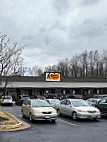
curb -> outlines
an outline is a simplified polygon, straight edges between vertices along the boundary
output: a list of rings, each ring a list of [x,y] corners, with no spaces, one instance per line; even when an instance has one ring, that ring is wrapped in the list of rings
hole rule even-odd
[[[13,131],[20,130],[28,128],[32,127],[31,126],[31,125],[25,122],[20,120],[15,116],[12,114],[10,114],[10,113],[3,110],[4,113],[10,117],[16,120],[18,123],[14,125],[1,125],[0,127],[0,131]]]

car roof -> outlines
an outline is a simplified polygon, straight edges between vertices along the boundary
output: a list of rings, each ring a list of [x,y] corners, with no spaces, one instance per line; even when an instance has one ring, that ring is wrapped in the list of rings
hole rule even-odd
[[[90,99],[99,100],[102,98],[89,98],[88,101]]]
[[[45,101],[47,100],[40,99],[36,98],[38,99],[28,99],[26,100],[35,101],[33,100],[38,101]]]
[[[81,99],[72,99],[66,98],[68,99],[62,99],[64,100],[75,101],[82,101],[80,100],[84,101]]]
[[[55,98],[54,98],[52,99],[45,99],[48,100],[60,100]]]
[[[7,96],[12,97],[9,95],[5,95],[5,98]],[[4,97],[3,95],[2,97]]]

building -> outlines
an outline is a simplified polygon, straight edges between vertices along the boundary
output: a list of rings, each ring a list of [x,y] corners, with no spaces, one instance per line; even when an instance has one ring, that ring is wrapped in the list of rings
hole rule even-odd
[[[61,96],[67,96],[68,94],[72,95],[73,94],[80,94],[84,96],[84,98],[92,97],[95,94],[107,94],[107,79],[89,78],[66,78],[63,76],[58,72],[45,72],[45,73],[38,77],[24,76],[14,76],[8,77],[8,81],[6,86],[7,92],[8,94],[13,96],[16,97],[16,96],[25,94],[31,96],[35,96],[39,95],[46,96],[46,97],[49,95],[56,95],[60,97]],[[0,95],[3,95],[3,92],[5,84],[5,77],[4,77],[0,85]]]

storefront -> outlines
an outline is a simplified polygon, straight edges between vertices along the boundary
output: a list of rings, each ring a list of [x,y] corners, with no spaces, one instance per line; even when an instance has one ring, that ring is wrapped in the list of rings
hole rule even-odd
[[[69,94],[71,95],[76,94],[80,94],[86,97],[91,97],[95,94],[107,94],[107,79],[103,79],[79,78],[66,78],[61,75],[61,73],[57,72],[47,72],[42,75],[43,76],[38,77],[24,76],[15,76],[9,77],[6,88],[7,90],[7,94],[16,97],[16,96],[25,94],[31,96],[35,96],[39,95],[44,96],[46,97],[50,95],[57,96],[66,96]],[[4,80],[3,80],[0,85],[0,95],[3,95],[5,83]]]

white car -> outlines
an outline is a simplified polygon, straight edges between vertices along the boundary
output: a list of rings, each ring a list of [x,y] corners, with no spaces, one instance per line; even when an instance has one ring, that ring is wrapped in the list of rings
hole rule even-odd
[[[97,119],[101,117],[101,113],[100,113],[99,109],[98,109],[94,107],[89,105],[86,101],[79,99],[65,99],[61,101],[59,105],[58,103],[56,107],[58,108],[57,109],[58,115],[64,115],[71,116],[75,121],[77,118],[86,119]]]
[[[29,118],[31,120],[29,121],[36,120],[48,120],[55,121],[57,116],[57,111],[52,107],[50,105],[47,101],[38,99],[29,99],[25,101],[22,105],[21,112],[22,110],[22,117],[24,117],[24,116]]]
[[[13,105],[13,100],[11,96],[2,96],[1,103],[1,105]]]

